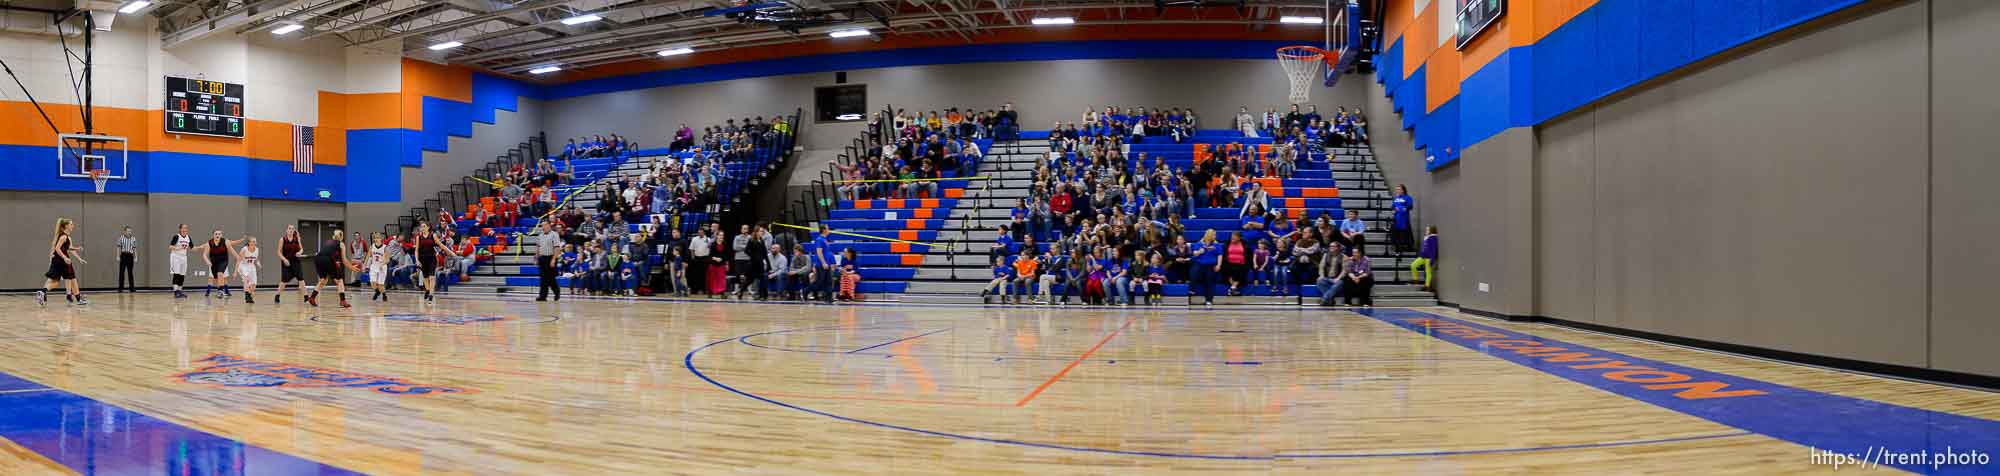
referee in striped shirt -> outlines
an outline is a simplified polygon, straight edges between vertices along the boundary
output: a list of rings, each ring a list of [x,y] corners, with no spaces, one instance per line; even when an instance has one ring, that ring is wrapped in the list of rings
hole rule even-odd
[[[562,251],[563,241],[561,234],[562,225],[552,220],[539,223],[534,237],[537,248],[536,263],[539,276],[539,288],[537,301],[547,301],[552,291],[556,300],[560,300],[560,288],[557,284],[557,274],[553,258]]]

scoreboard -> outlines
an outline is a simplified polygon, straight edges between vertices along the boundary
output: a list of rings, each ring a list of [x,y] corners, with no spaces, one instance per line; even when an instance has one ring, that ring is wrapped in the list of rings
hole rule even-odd
[[[165,77],[166,103],[164,108],[166,132],[172,134],[192,134],[239,138],[244,136],[245,122],[244,85],[231,83],[175,77]]]

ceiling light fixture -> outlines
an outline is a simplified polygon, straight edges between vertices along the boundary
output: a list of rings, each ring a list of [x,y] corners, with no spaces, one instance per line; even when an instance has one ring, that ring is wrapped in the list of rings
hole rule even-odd
[[[601,16],[594,14],[586,14],[562,19],[561,23],[572,26],[602,20]]]
[[[866,29],[850,29],[848,30],[841,30],[830,32],[829,35],[834,38],[843,38],[861,36],[866,36],[872,33]]]
[[[1066,25],[1075,23],[1075,19],[1072,17],[1038,17],[1031,20],[1034,25]]]
[[[459,47],[464,45],[463,43],[458,41],[450,41],[442,43],[434,44],[428,47],[431,50],[436,51],[440,51]]]
[[[539,75],[559,71],[562,69],[560,66],[552,65],[531,69],[528,73]]]
[[[1322,17],[1300,16],[1280,16],[1280,23],[1293,24],[1320,24],[1324,21]]]
[[[303,29],[304,25],[297,24],[287,24],[271,30],[271,33],[275,35],[284,35]]]
[[[657,55],[664,57],[684,55],[693,53],[693,49],[689,47],[679,47],[681,48],[676,48],[659,51]]]
[[[151,5],[151,1],[141,0],[136,0],[127,3],[118,10],[119,13],[124,14],[132,14]]]

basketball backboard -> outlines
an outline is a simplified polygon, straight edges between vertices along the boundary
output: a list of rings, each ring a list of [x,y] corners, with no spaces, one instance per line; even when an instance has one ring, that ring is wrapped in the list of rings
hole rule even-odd
[[[58,162],[58,176],[64,178],[88,179],[92,170],[105,170],[105,178],[119,180],[128,179],[129,155],[129,146],[127,138],[115,136],[80,134],[59,134],[56,146],[56,158]]]

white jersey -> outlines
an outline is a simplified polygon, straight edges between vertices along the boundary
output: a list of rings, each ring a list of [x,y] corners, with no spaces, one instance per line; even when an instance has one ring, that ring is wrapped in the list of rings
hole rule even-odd
[[[376,243],[370,248],[368,262],[368,271],[370,281],[376,283],[387,283],[388,277],[388,246],[381,243]]]
[[[175,236],[170,239],[170,269],[172,274],[181,275],[185,275],[187,268],[187,250],[192,244],[191,238],[187,235],[181,234]]]
[[[239,254],[239,263],[237,272],[243,283],[255,283],[257,280],[257,275],[260,250],[248,247],[243,247]]]

